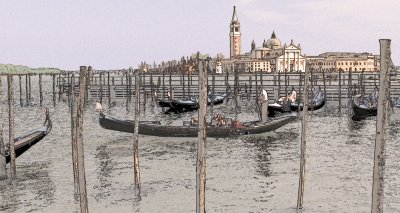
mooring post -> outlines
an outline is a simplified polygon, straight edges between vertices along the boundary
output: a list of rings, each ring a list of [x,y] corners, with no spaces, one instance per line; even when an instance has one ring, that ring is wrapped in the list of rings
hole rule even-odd
[[[239,87],[239,81],[238,77],[239,79],[238,71],[238,67],[237,64],[234,68],[234,90],[235,106],[235,119],[237,120],[238,113],[239,109],[238,103]]]
[[[185,84],[185,75],[183,72],[181,77],[182,81],[181,80],[182,84],[183,96],[184,99],[186,97]]]
[[[143,90],[143,111],[145,115],[146,112],[147,96],[146,89],[146,83],[145,85],[146,77],[145,79],[146,75],[144,69],[143,71],[143,80],[141,82],[141,87],[142,85],[141,89]]]
[[[0,180],[6,179],[7,178],[6,163],[6,158],[5,153],[6,155],[5,149],[3,137],[3,126],[2,115],[3,111],[2,106],[1,100],[0,102]],[[2,88],[2,77],[0,74],[0,88]],[[0,89],[0,101],[1,99],[2,101],[2,89]],[[19,78],[21,78],[20,76],[19,74]]]
[[[391,40],[389,39],[380,39],[380,73],[379,86],[380,84],[379,92],[377,114],[376,134],[375,141],[375,145],[374,162],[373,173],[372,196],[372,202],[371,213],[383,213],[384,182],[384,178],[385,154],[385,149],[386,141],[388,137],[389,118],[390,94],[389,88],[390,80],[390,70],[394,67],[391,60],[391,48],[390,50]]]
[[[20,107],[23,107],[22,92],[21,77],[21,75],[18,75],[19,81],[19,95],[20,103]]]
[[[28,77],[29,83],[29,102],[30,104],[32,99],[31,92],[32,91],[31,88],[32,90],[31,83],[31,76],[29,73]]]
[[[301,210],[303,207],[304,185],[305,179],[305,175],[306,153],[306,131],[307,127],[308,111],[307,112],[308,104],[308,70],[306,67],[305,72],[304,82],[303,95],[303,113],[302,118],[301,139],[301,143],[300,150],[301,148],[300,163],[299,184],[298,190],[297,209],[297,210]]]
[[[161,97],[163,101],[165,98],[165,70],[163,66],[162,68],[162,93]]]
[[[311,101],[311,115],[313,114],[314,106],[314,90],[313,86],[314,82],[313,84],[314,80],[314,68],[312,68],[310,69],[311,83],[311,97],[310,95]],[[303,108],[303,110],[308,110],[307,108]]]
[[[254,72],[255,82],[255,97],[257,101],[257,95],[259,91],[258,82],[258,77],[256,72]]]
[[[61,79],[61,74],[58,74],[58,80],[57,78],[58,88],[58,100],[60,103],[61,95],[61,81],[63,81],[63,79]]]
[[[52,83],[53,97],[52,95],[53,102],[53,106],[55,109],[56,103],[55,88],[56,84],[55,83],[55,74],[52,74]]]
[[[191,86],[190,82],[190,78],[191,78],[189,74],[189,70],[187,73],[187,83],[188,97],[190,96],[190,91],[191,93],[190,86]]]
[[[110,78],[110,71],[107,71],[107,77],[108,93],[108,107],[111,108],[111,93]]]
[[[68,104],[70,107],[71,99],[70,94],[71,88],[70,73],[68,73],[67,76],[67,86],[68,90],[66,94],[67,94],[68,98]]]
[[[282,72],[278,71],[278,90],[277,94],[278,94],[276,98],[277,101],[280,97],[281,87],[281,73]]]
[[[88,70],[86,66],[81,66],[80,68],[79,81],[80,85],[79,90],[79,96],[77,108],[76,120],[76,124],[75,126],[76,130],[76,134],[74,142],[76,148],[75,153],[77,156],[77,163],[78,173],[79,187],[80,203],[81,213],[87,213],[88,211],[87,193],[86,188],[86,183],[85,172],[84,161],[83,138],[83,117],[85,100],[85,90],[87,81],[87,74]]]
[[[172,85],[172,70],[170,70],[169,77],[169,91],[170,93],[169,100],[172,100],[174,95],[173,96]]]
[[[42,74],[39,74],[39,93],[40,99],[39,97],[40,101],[40,107],[42,107],[43,103],[43,98],[42,83]]]
[[[211,99],[212,99],[211,104],[211,115],[213,116],[214,105],[215,95],[215,70],[212,70],[212,84]],[[211,121],[212,123],[212,118]]]
[[[323,84],[325,97],[326,99],[326,84],[325,73],[325,69],[322,69],[322,66],[320,66],[320,70],[322,70],[323,80]],[[326,110],[326,107],[325,108]]]
[[[341,106],[342,108],[341,99],[342,99],[341,96],[342,92],[341,91],[341,86],[342,82],[341,80],[342,72],[341,74],[342,69],[340,67],[339,69],[339,92],[338,90],[339,94],[339,117],[341,114]]]
[[[226,89],[226,93],[228,93],[229,89],[229,73],[227,69],[226,70],[226,78],[225,83]],[[226,100],[226,104],[228,104],[228,102],[229,98],[227,96]]]
[[[135,75],[135,117],[134,119],[135,123],[134,128],[133,145],[133,149],[134,169],[134,179],[136,196],[140,198],[140,190],[141,186],[140,181],[140,176],[139,155],[138,144],[139,136],[139,132],[140,112],[140,89],[141,79],[139,74],[139,70],[136,70]]]
[[[103,94],[103,83],[102,72],[100,72],[99,77],[100,92],[100,104],[102,104]]]
[[[11,179],[15,179],[16,177],[16,164],[15,162],[16,158],[14,140],[14,109],[13,105],[14,97],[13,78],[12,74],[7,76],[8,86],[8,101],[9,121],[9,147],[8,149],[10,153],[10,175]]]
[[[73,166],[74,184],[74,195],[75,199],[78,199],[79,193],[79,187],[78,172],[78,168],[77,161],[78,158],[76,150],[75,141],[76,134],[75,123],[76,122],[75,117],[75,90],[74,86],[75,84],[74,78],[74,74],[72,74],[71,83],[71,89],[70,94],[69,94],[71,98],[70,105],[70,109],[71,119],[70,117],[71,123],[71,137],[72,157]]]
[[[129,83],[128,74],[128,70],[125,70],[125,74],[124,72],[122,76],[123,77],[123,75],[127,76],[126,77],[126,108],[127,112],[130,112],[130,105],[129,107],[130,103],[129,105],[130,100],[129,100],[131,92],[130,93]],[[121,82],[123,82],[123,79],[122,77]]]
[[[198,132],[197,157],[196,166],[196,213],[205,213],[205,203],[206,169],[206,154],[205,150],[207,137],[206,134],[206,127],[207,93],[207,86],[206,81],[207,77],[207,73],[204,67],[204,62],[199,63],[197,64],[201,65],[201,69],[199,66],[199,104],[198,121],[199,125]]]
[[[28,74],[26,74],[25,77],[25,92],[26,100],[26,104],[28,107],[30,102],[29,100],[28,85]]]

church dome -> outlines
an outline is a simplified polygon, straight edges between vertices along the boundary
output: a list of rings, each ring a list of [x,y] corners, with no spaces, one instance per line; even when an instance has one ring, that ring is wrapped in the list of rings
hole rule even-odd
[[[273,32],[270,39],[268,39],[266,43],[266,47],[273,49],[277,49],[281,47],[281,41],[277,38],[276,37],[275,33]]]

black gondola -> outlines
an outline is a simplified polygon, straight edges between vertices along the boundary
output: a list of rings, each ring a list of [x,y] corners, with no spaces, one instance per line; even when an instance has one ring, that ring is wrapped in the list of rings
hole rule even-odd
[[[190,97],[183,99],[162,100],[158,101],[160,107],[169,107],[168,113],[169,112],[183,112],[197,110],[199,107],[199,101],[197,96],[190,96]],[[210,105],[214,104],[215,105],[221,104],[229,94],[230,93],[226,94],[226,93],[222,95],[216,95],[213,99],[211,95],[208,96],[208,99],[207,104]]]
[[[379,89],[375,88],[372,94],[367,97],[361,96],[363,95],[357,95],[352,98],[352,104],[353,114],[352,119],[356,121],[358,121],[371,116],[376,116],[377,114],[377,106],[378,94],[378,90]]]
[[[52,127],[52,122],[50,118],[48,109],[46,107],[45,112],[46,119],[42,127],[37,128],[25,133],[25,134],[21,136],[14,139],[15,152],[16,156],[17,157],[21,155],[41,140],[51,131]],[[6,147],[6,163],[9,163],[11,158],[10,154],[10,150]],[[8,145],[5,146],[8,147]]]
[[[293,113],[277,118],[270,119],[266,122],[256,121],[243,123],[240,127],[236,128],[230,126],[224,127],[218,127],[214,125],[207,126],[207,137],[231,137],[243,135],[258,134],[275,130],[297,119],[299,113]],[[148,121],[146,122],[140,122],[139,130],[139,134],[164,137],[198,137],[198,125],[178,126],[173,126],[161,125],[161,123],[157,121]],[[125,121],[113,118],[100,113],[99,120],[100,124],[103,128],[117,131],[133,133],[134,129],[133,121]]]
[[[300,103],[300,107],[298,102],[286,102],[279,101],[268,105],[268,116],[272,117],[276,115],[276,113],[284,113],[296,111],[300,108],[300,111],[304,110],[303,109],[303,103]],[[313,101],[308,104],[308,111],[312,110],[316,110],[320,109],[324,106],[326,101],[326,97],[324,93],[321,89],[318,89],[314,95],[313,100]]]

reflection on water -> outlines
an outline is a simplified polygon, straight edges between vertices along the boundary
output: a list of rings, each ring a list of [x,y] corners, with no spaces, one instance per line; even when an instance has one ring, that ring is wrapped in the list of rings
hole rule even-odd
[[[89,208],[91,212],[195,212],[196,138],[165,138],[140,136],[139,143],[142,189],[141,200],[137,199],[134,192],[132,134],[114,132],[102,129],[98,123],[98,117],[94,112],[93,107],[88,106],[84,120],[84,150]],[[208,212],[295,212],[298,185],[300,130],[301,121],[299,120],[270,133],[226,139],[207,138],[207,159],[206,208]],[[337,106],[328,104],[324,109],[314,112],[308,121],[305,195],[304,200],[305,212],[370,212],[372,170],[376,120],[373,118],[355,122],[345,114],[338,118]],[[0,182],[0,211],[9,212],[79,212],[79,204],[74,199],[69,113],[65,103],[60,102],[56,109],[51,109],[53,129],[49,135],[27,152],[17,159],[17,178],[16,182],[4,181]],[[397,160],[400,153],[400,143],[397,143],[400,133],[399,117],[392,119],[388,144],[385,177],[385,212],[400,212],[400,165]],[[29,108],[16,107],[16,135],[37,126],[42,110],[36,105]],[[196,111],[180,115],[162,115],[162,110],[149,108],[143,118],[147,120],[160,120],[165,124],[180,125],[183,121],[197,116]],[[244,121],[256,119],[258,117],[250,112],[254,109],[254,102],[244,101],[238,118]],[[127,119],[132,118],[132,114],[126,114],[124,102],[116,104],[108,113],[113,116]],[[215,106],[214,113],[228,112],[235,113],[232,104],[226,105]],[[49,93],[45,97],[45,105],[51,106],[51,97]],[[4,118],[5,128],[3,132],[7,133],[7,114]],[[33,83],[33,96],[37,91],[37,87]],[[393,114],[399,114],[400,110]]]

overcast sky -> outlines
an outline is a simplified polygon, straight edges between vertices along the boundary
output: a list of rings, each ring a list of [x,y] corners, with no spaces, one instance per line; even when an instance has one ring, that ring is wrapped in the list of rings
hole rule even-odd
[[[392,40],[392,58],[396,66],[400,64],[400,4],[399,0],[247,0],[240,1],[214,0],[191,1],[187,0],[62,0],[0,0],[0,63],[9,63],[37,67],[57,67],[62,69],[77,70],[80,65],[91,65],[95,69],[117,69],[131,66],[135,68],[142,60],[150,63],[176,59],[199,51],[214,56],[219,53],[229,57],[229,25],[232,15],[233,5],[237,5],[237,13],[241,24],[242,40],[242,53],[249,51],[253,38],[259,47],[264,39],[270,38],[273,29],[282,43],[290,43],[291,39],[301,44],[302,52],[308,55],[316,55],[329,51],[369,52],[379,55],[379,38],[388,38]]]

